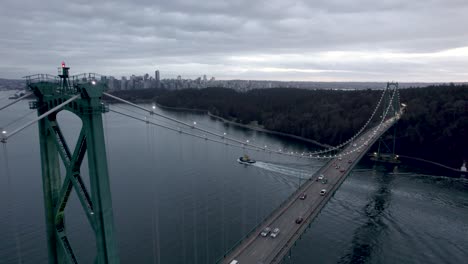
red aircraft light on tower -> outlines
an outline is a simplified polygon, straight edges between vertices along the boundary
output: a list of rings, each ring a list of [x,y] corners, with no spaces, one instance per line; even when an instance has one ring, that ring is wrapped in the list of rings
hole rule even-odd
[[[61,66],[63,69],[65,67],[65,63],[66,62],[62,61]]]

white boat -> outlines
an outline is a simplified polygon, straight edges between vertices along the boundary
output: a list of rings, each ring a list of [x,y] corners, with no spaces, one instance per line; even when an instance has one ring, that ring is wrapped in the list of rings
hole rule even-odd
[[[250,159],[248,155],[243,155],[245,156],[239,157],[237,161],[242,164],[246,165],[250,165],[256,162],[255,160]]]

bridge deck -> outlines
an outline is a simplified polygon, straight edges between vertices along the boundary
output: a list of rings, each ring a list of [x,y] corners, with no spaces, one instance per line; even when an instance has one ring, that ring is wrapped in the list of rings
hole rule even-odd
[[[239,264],[248,263],[256,264],[265,263],[280,263],[289,250],[294,244],[311,222],[318,214],[339,187],[351,170],[359,161],[378,138],[393,125],[397,118],[391,118],[382,124],[381,128],[374,134],[376,127],[372,128],[355,140],[355,144],[362,145],[368,139],[368,143],[362,148],[360,152],[356,151],[340,160],[338,158],[331,160],[324,166],[308,181],[299,190],[289,197],[287,201],[279,208],[251,234],[251,237],[247,238],[225,257],[220,263],[230,264],[233,259],[237,260]],[[265,227],[280,228],[280,233],[276,238],[259,236],[259,234]],[[326,184],[316,181],[316,177],[322,173],[328,180]],[[300,224],[296,224],[295,220],[300,216],[305,220]],[[298,197],[303,193],[307,194],[306,200],[302,200]],[[343,152],[349,151],[356,147],[349,145]],[[327,193],[323,196],[319,194],[322,189],[326,189]],[[340,169],[335,168],[336,163],[340,165]],[[342,168],[345,172],[340,172]],[[352,163],[348,163],[350,159]]]

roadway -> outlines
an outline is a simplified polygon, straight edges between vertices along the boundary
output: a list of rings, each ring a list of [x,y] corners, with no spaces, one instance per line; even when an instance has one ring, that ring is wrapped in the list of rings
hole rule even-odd
[[[329,162],[318,171],[314,175],[311,179],[302,185],[300,189],[293,193],[281,207],[276,209],[268,219],[258,226],[251,236],[247,238],[226,256],[221,262],[228,264],[233,260],[237,260],[239,264],[247,263],[252,264],[280,263],[283,258],[313,220],[330,199],[352,169],[359,161],[378,138],[389,129],[398,118],[392,118],[381,124],[380,130],[375,127],[368,130],[342,151],[344,153],[355,150],[348,155],[330,160]],[[280,233],[276,238],[259,236],[260,232],[266,227],[275,228],[280,228]],[[328,181],[326,184],[315,180],[322,173]],[[304,219],[301,224],[296,224],[295,221],[299,216]],[[326,195],[320,195],[321,189],[327,189]],[[298,198],[304,193],[308,196],[303,200]]]

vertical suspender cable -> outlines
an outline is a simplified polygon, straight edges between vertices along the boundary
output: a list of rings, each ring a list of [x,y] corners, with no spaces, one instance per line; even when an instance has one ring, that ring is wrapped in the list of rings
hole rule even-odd
[[[225,221],[226,221],[225,216],[225,197],[224,197],[226,192],[225,187],[225,173],[222,173],[222,185],[221,204],[221,247],[223,255],[224,255],[226,251],[226,246],[225,248],[226,241],[225,243],[226,238]]]
[[[225,222],[226,221],[225,216],[225,208],[226,180],[226,173],[222,173],[222,192],[221,196],[222,204],[222,214],[221,212],[222,218],[221,220],[222,224],[222,251],[224,255],[226,251],[226,245],[225,247],[226,241]]]
[[[152,210],[152,214],[151,215],[152,219],[151,224],[151,229],[152,249],[152,253],[153,263],[156,263],[156,248],[155,235],[154,214],[154,210]],[[151,159],[152,157],[150,140],[150,134],[149,129],[150,131],[150,125],[147,123],[145,124],[146,128],[146,144],[148,152],[148,155]],[[155,197],[154,194],[154,183],[152,177],[151,179],[151,187],[150,187],[152,190],[151,195],[151,204],[153,208],[153,206]],[[153,160],[149,160],[151,168],[153,166],[152,164]]]
[[[160,237],[159,214],[159,202],[157,192],[156,194],[157,188],[157,178],[152,176],[153,180],[153,188],[154,204],[153,202],[154,210],[154,222],[156,233],[156,256],[157,264],[161,264],[161,248]],[[151,163],[152,169],[152,171],[156,171],[156,168],[154,168],[156,159],[156,145],[155,138],[156,140],[155,134],[156,128],[153,126],[151,126],[151,147],[152,159],[153,159]]]
[[[254,185],[255,201],[255,223],[259,223],[258,218],[259,217],[258,208],[259,201],[258,196],[258,187],[257,182],[258,182],[257,178],[259,177],[254,177]],[[257,171],[261,171],[259,170],[257,169]]]
[[[151,220],[152,240],[152,245],[153,263],[158,264],[160,263],[160,254],[159,231],[159,224],[158,220],[159,216],[158,211],[158,207],[156,191],[156,186],[157,186],[155,177],[151,177],[151,187],[152,191],[151,202],[152,211],[151,215],[152,221]],[[155,159],[154,136],[154,127],[146,123],[148,153],[150,160],[149,159],[151,171],[155,171],[154,164]]]
[[[182,201],[182,205],[180,206],[179,207],[181,211],[182,219],[181,231],[182,241],[182,256],[183,262],[181,263],[188,263],[187,260],[186,250],[187,250],[185,235],[186,224],[185,219],[186,208],[184,206],[185,204],[183,199]],[[176,141],[178,142],[179,152],[179,157],[182,157],[183,160],[183,143],[182,145],[181,141]]]
[[[242,190],[241,193],[241,226],[242,234],[241,238],[242,238],[247,235],[246,232],[246,220],[245,222],[246,216],[246,205],[245,207],[246,199],[246,195],[247,191]],[[243,184],[242,188],[246,188],[245,184]]]
[[[208,212],[209,214],[209,196],[210,192],[209,191],[205,191],[205,197],[204,201],[205,215],[205,246],[206,258],[205,263],[212,263],[210,262],[209,245],[209,231],[208,229],[209,225],[208,220],[209,222]],[[208,157],[208,144],[206,139],[204,143],[205,153],[205,158]]]
[[[197,189],[197,182],[195,179],[195,177],[191,177],[192,195],[192,199],[194,211],[193,209],[193,225],[194,237],[193,241],[194,259],[194,263],[197,264],[198,262],[198,258],[197,239],[197,215],[198,211],[197,208],[198,208],[196,199]]]

